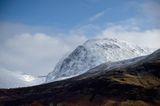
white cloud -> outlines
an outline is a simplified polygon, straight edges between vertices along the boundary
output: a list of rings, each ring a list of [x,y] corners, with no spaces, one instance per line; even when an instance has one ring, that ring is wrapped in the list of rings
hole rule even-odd
[[[142,31],[139,30],[139,27],[131,26],[115,25],[113,25],[108,27],[100,33],[97,37],[100,38],[108,37],[115,38],[127,41],[143,46],[153,48],[160,48],[160,29],[150,29]]]
[[[54,36],[58,32],[59,32],[58,29],[52,27],[46,26],[48,27],[44,26],[34,26],[18,23],[14,23],[4,22],[0,22],[0,41],[4,41],[4,40],[14,36],[17,35],[21,35],[25,33],[35,34],[36,33],[40,33],[51,34],[49,35],[54,34]],[[59,34],[61,33],[58,33],[58,35]],[[62,30],[61,32],[63,32]]]
[[[160,1],[158,0],[146,0],[146,2],[140,3],[137,2],[133,5],[131,5],[137,8],[135,8],[136,14],[133,18],[136,19],[136,20],[141,27],[146,28],[160,28],[160,20],[159,22],[160,16],[160,11],[159,13],[160,7]]]
[[[2,67],[0,67],[0,73],[1,71],[0,78],[0,88],[13,88],[18,87],[31,86],[43,83],[44,82],[44,78],[40,78],[36,77],[26,74],[23,72],[11,71]]]
[[[71,52],[76,46],[83,43],[83,42],[87,39],[83,36],[72,35],[68,37],[65,37],[65,35],[57,37],[49,35],[47,35],[43,33],[32,34],[26,33],[27,34],[23,34],[8,38],[2,45],[1,43],[0,54],[0,63],[3,67],[7,67],[9,70],[16,71],[21,71],[25,72],[29,74],[36,75],[45,75],[49,72],[53,70],[54,66],[62,56],[64,56],[67,52]]]
[[[101,17],[105,15],[106,11],[103,11],[99,12],[89,19],[89,21],[94,21]]]
[[[148,2],[147,2],[141,5],[142,12],[147,15],[155,19],[155,18],[158,19],[160,18],[160,11],[159,13],[160,7],[160,1],[156,0],[158,1],[153,1],[155,0]]]

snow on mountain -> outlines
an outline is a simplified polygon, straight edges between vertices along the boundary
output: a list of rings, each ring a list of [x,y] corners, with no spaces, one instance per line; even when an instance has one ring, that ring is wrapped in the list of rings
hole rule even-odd
[[[108,38],[104,39],[95,39],[86,41],[83,45],[78,46],[72,53],[62,60],[58,62],[53,71],[48,74],[46,78],[46,82],[50,82],[58,80],[60,80],[68,78],[79,75],[85,72],[94,67],[106,62],[114,62],[127,59],[145,55],[149,54],[154,51],[152,50],[147,48],[143,48],[139,46],[123,41],[119,41],[116,39],[111,39]]]
[[[45,78],[41,78],[32,76],[24,73],[11,71],[8,70],[3,68],[0,68],[0,73],[1,71],[0,76],[0,88],[11,88],[24,87],[36,85],[43,83],[45,80]]]

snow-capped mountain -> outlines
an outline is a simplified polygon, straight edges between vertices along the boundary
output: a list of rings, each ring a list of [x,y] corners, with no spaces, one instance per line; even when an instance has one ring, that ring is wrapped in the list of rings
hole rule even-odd
[[[46,78],[46,82],[50,82],[58,80],[60,80],[68,78],[79,75],[85,72],[94,67],[106,62],[113,62],[123,60],[140,56],[149,54],[154,51],[152,50],[147,48],[143,48],[139,46],[123,41],[119,41],[116,39],[111,39],[108,38],[104,39],[95,39],[86,41],[83,45],[78,46],[72,53],[62,60],[58,62],[58,63],[52,72],[50,72]]]
[[[10,71],[3,68],[0,68],[0,73],[1,71],[0,76],[0,88],[11,88],[24,87],[36,85],[43,83],[45,80],[45,78],[37,77],[35,77],[31,75],[19,72]]]

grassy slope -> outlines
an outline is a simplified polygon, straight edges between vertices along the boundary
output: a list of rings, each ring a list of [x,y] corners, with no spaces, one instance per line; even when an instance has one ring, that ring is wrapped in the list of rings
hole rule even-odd
[[[159,54],[156,58],[139,61],[132,65],[124,66],[126,67],[114,68],[109,72],[106,70],[97,70],[102,73],[94,74],[96,73],[90,74],[86,73],[86,74],[73,78],[65,80],[37,86],[24,88],[14,89],[8,89],[10,90],[2,89],[0,91],[0,104],[11,106],[22,104],[30,104],[34,106],[48,105],[59,106],[153,106],[160,106],[160,57]],[[149,58],[151,57],[146,57]]]

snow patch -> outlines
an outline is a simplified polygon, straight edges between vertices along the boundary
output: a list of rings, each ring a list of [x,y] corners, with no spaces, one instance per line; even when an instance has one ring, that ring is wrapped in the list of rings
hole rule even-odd
[[[79,75],[88,71],[88,70],[93,68],[103,63],[108,62],[115,62],[119,61],[136,57],[140,56],[147,55],[153,52],[153,50],[148,48],[141,47],[127,42],[125,41],[120,41],[116,39],[111,39],[108,38],[104,39],[95,39],[86,41],[83,45],[78,46],[72,53],[58,63],[55,67],[53,71],[48,74],[46,78],[46,82],[50,82],[60,80],[69,78],[75,76]]]

